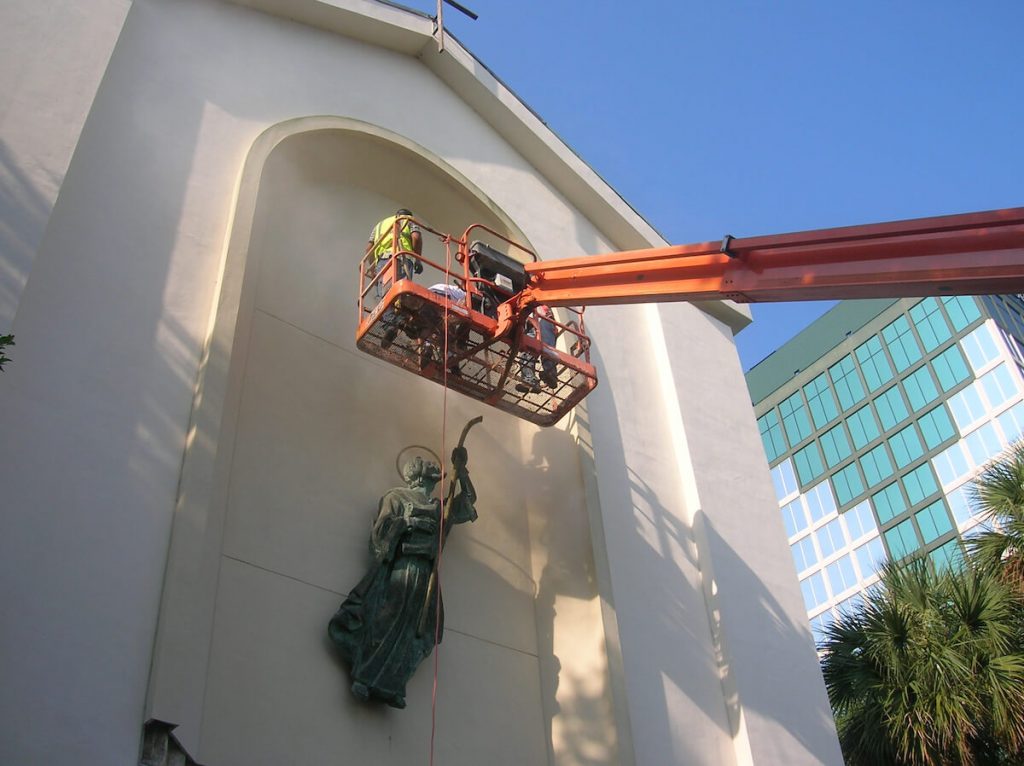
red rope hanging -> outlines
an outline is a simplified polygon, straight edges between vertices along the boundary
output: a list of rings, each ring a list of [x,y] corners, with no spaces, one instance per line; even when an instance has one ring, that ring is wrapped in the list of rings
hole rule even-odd
[[[449,304],[450,298],[446,296],[443,319],[442,366],[443,397],[441,435],[441,490],[442,496],[438,535],[438,549],[435,567],[435,615],[434,657],[429,765],[434,766],[434,758],[436,727],[436,717],[439,659],[439,643],[441,623],[441,561],[443,548],[446,508],[444,503],[447,406]],[[446,234],[444,241],[446,252],[445,277],[444,284],[450,283],[451,252],[451,238]]]

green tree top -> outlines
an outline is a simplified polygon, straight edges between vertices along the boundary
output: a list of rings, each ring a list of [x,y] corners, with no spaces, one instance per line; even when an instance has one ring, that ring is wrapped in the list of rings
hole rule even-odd
[[[1018,441],[1007,450],[1001,458],[987,465],[975,480],[971,490],[971,500],[976,512],[985,520],[986,530],[964,542],[970,555],[982,566],[998,573],[1000,577],[1020,594],[1024,595],[1024,441]]]
[[[971,565],[938,571],[926,560],[920,559],[905,564],[887,563],[879,586],[866,593],[863,606],[839,617],[827,630],[821,649],[823,671],[846,762],[849,766],[891,764],[986,764],[1019,763],[1024,751],[1024,656],[1021,652],[1021,605],[1014,591],[989,570]]]

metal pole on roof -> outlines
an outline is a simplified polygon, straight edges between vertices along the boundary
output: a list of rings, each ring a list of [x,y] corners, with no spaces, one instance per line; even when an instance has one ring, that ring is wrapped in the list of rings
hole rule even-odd
[[[437,0],[437,12],[434,21],[434,32],[438,42],[438,51],[443,53],[444,45],[443,6],[446,3],[470,18],[475,21],[479,18],[477,14],[454,0]]]
[[[435,19],[435,33],[437,37],[438,47],[438,53],[443,52],[444,48],[443,8],[444,4],[443,0],[437,0],[437,13]]]

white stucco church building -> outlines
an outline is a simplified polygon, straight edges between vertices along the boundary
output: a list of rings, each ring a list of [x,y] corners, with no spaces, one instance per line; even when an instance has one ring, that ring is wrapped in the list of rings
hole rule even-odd
[[[354,343],[357,266],[372,224],[402,205],[446,232],[481,221],[550,259],[665,245],[654,230],[454,38],[439,52],[430,17],[378,0],[9,0],[0,7],[0,332],[17,336],[0,383],[0,764],[138,765],[145,722],[170,723],[183,749],[204,766],[428,763],[433,671],[426,662],[410,683],[406,710],[362,704],[350,694],[347,672],[325,639],[326,622],[367,566],[367,533],[380,495],[396,483],[395,456],[407,445],[439,446],[442,388],[357,351]],[[449,433],[483,413],[469,445],[480,519],[457,529],[445,551],[446,634],[439,650],[435,762],[446,766],[840,764],[837,738],[732,335],[750,320],[743,307],[717,302],[596,308],[586,313],[600,385],[558,426],[543,430],[454,393],[448,397]]]

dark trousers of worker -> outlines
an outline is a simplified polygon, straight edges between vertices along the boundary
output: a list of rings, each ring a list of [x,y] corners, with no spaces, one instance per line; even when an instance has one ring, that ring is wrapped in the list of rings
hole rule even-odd
[[[520,366],[522,383],[531,388],[537,384],[536,377],[536,357],[530,352],[521,352],[518,356],[517,360]],[[553,389],[557,383],[557,363],[542,352],[541,358],[542,378]],[[539,320],[541,340],[545,347],[554,347],[557,339],[557,332],[553,323],[544,319]],[[525,334],[529,337],[536,337],[536,330],[533,323],[528,322],[525,329]]]

